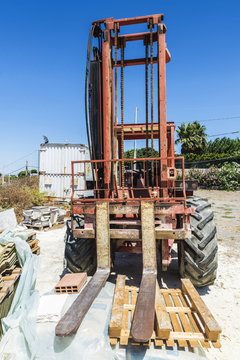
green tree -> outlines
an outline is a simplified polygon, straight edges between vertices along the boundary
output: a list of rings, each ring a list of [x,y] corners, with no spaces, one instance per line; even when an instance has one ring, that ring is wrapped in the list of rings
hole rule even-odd
[[[175,142],[177,145],[178,143],[182,144],[181,149],[181,153],[184,154],[190,153],[201,154],[205,151],[207,144],[206,138],[207,138],[206,130],[205,126],[200,124],[197,120],[192,123],[186,124],[185,122],[180,125],[177,130],[178,138]]]
[[[240,138],[232,139],[228,137],[224,137],[222,138],[217,138],[212,141],[212,140],[209,141],[206,148],[206,153],[217,153],[221,154],[222,153],[229,154],[240,153]]]
[[[148,149],[148,156],[147,153],[146,148],[140,148],[142,149],[137,149],[136,153],[136,157],[138,158],[142,158],[151,157],[151,149],[152,148]],[[130,149],[132,150],[126,150],[124,154],[125,158],[134,158],[134,149]],[[153,151],[153,157],[159,157],[159,153],[154,148]]]
[[[29,172],[31,172],[31,174],[37,174],[39,172],[35,169],[33,169]]]
[[[26,171],[24,170],[20,172],[19,171],[18,176],[20,178],[22,178],[26,176]],[[27,176],[30,176],[30,171],[28,171],[27,174]]]

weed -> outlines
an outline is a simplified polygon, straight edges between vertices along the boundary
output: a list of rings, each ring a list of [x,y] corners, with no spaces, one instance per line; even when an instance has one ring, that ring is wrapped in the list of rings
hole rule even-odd
[[[39,176],[33,176],[31,177],[27,177],[15,180],[9,184],[0,187],[0,206],[4,209],[14,208],[18,220],[22,220],[22,212],[24,209],[28,209],[34,206],[42,205],[44,202],[44,194],[39,192]]]

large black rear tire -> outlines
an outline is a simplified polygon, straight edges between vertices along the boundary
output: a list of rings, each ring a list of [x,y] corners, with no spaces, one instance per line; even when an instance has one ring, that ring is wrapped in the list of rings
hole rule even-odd
[[[201,287],[213,284],[216,277],[218,263],[217,254],[218,249],[216,233],[216,227],[214,221],[214,215],[211,209],[211,206],[207,200],[194,196],[187,199],[187,205],[194,208],[195,212],[190,217],[190,223],[192,231],[192,235],[191,239],[185,239],[179,255],[180,261],[180,274],[182,278],[189,278],[195,286]]]
[[[71,228],[71,220],[67,220],[66,225],[67,227],[65,237],[65,254],[66,266],[69,271],[74,273],[79,272],[87,272],[88,275],[92,275],[95,274],[97,261],[96,260],[96,243],[95,239],[91,239],[85,238],[83,239],[79,238],[74,240]],[[82,227],[83,220],[79,217],[75,216],[74,219],[74,228]]]

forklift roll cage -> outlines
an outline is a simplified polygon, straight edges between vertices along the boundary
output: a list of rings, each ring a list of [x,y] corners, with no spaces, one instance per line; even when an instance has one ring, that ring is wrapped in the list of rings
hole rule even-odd
[[[163,14],[116,20],[109,18],[93,22],[89,37],[85,88],[86,92],[86,121],[91,161],[72,162],[72,190],[71,209],[72,233],[75,239],[80,238],[96,239],[97,255],[97,271],[56,327],[56,335],[65,336],[75,332],[95,298],[105,283],[110,273],[110,267],[115,251],[142,252],[143,262],[143,274],[131,329],[131,335],[136,342],[147,342],[152,337],[154,322],[155,296],[157,275],[157,250],[161,253],[162,270],[166,270],[171,260],[170,252],[174,241],[178,241],[180,247],[184,239],[191,236],[189,215],[193,213],[193,208],[187,207],[184,171],[184,158],[174,156],[174,124],[166,121],[166,65],[170,60],[170,55],[165,42],[166,27],[163,23]],[[124,67],[135,65],[145,65],[146,88],[146,122],[139,124],[124,123]],[[146,157],[139,159],[124,159],[124,140],[134,140],[136,139],[146,139]],[[124,60],[124,48],[129,41],[143,41],[146,52],[146,58]],[[157,64],[158,94],[158,119],[154,123],[153,114],[153,64]],[[146,23],[149,32],[120,35],[121,26],[133,25]],[[120,84],[121,90],[121,122],[117,123],[117,73],[119,66],[121,70]],[[85,173],[84,189],[74,190],[76,172]],[[84,226],[74,228],[73,217],[78,214],[84,214]],[[159,157],[154,157],[154,139],[158,140]],[[98,47],[92,48],[92,36],[98,38]],[[153,56],[153,42],[157,42],[157,55]],[[92,178],[86,179],[86,166],[91,172]],[[87,197],[79,197],[79,193],[84,194],[91,194]],[[117,56],[119,48],[121,53],[121,61]],[[150,66],[150,95],[148,88]],[[175,167],[182,168],[178,175]],[[95,59],[91,60],[92,51]],[[192,189],[188,189],[189,196]]]

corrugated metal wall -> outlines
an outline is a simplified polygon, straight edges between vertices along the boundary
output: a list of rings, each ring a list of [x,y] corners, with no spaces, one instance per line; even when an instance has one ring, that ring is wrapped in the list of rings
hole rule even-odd
[[[39,161],[40,183],[40,191],[45,193],[49,196],[61,199],[70,199],[72,191],[71,162],[74,161],[89,160],[89,150],[85,145],[77,144],[42,144],[40,150]],[[84,168],[83,164],[75,165],[75,173],[78,174],[75,178],[74,185],[75,189],[84,189]],[[80,195],[88,195],[83,193]]]

